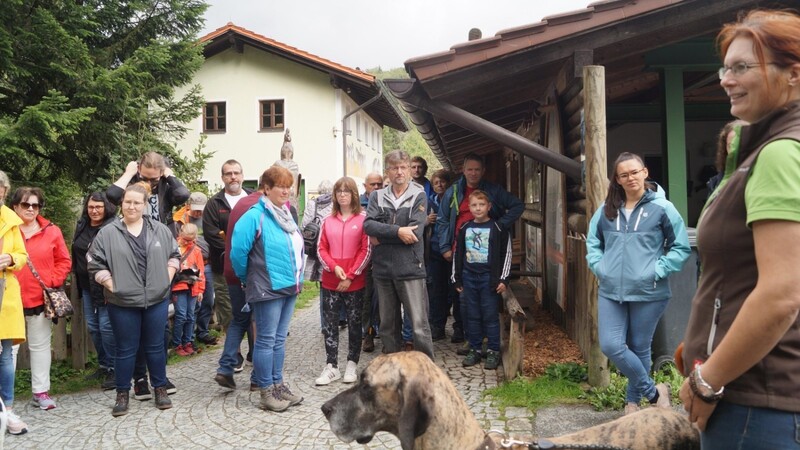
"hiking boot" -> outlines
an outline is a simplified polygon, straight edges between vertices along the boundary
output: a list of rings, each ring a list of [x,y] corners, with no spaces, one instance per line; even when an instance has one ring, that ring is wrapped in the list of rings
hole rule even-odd
[[[260,405],[261,409],[279,412],[286,410],[290,406],[290,401],[282,399],[275,384],[266,388],[260,389]]]
[[[491,350],[487,350],[486,359],[484,365],[484,369],[489,370],[496,370],[500,362],[500,353],[496,351]]]
[[[168,395],[173,395],[173,394],[177,393],[177,389],[175,385],[168,379],[166,381],[165,388]]]
[[[362,351],[366,353],[370,353],[375,350],[374,337],[374,333],[370,327],[362,342]]]
[[[158,409],[163,410],[172,408],[172,403],[169,397],[165,386],[164,386],[154,388],[155,398],[155,404]]]
[[[134,399],[141,401],[151,400],[152,396],[149,387],[149,385],[146,378],[142,378],[135,381],[134,386]]]
[[[459,347],[456,352],[457,355],[467,355],[469,352],[471,348],[468,342],[464,342],[462,346]]]
[[[356,381],[358,376],[357,375],[357,363],[353,361],[348,361],[347,363],[343,380],[344,383],[352,383]]]
[[[48,392],[44,392],[40,393],[34,393],[32,399],[32,404],[38,407],[43,410],[48,410],[56,408],[56,404],[53,399],[49,396]]]
[[[315,381],[315,385],[327,385],[341,377],[339,369],[334,367],[329,362],[323,370],[321,374]]]
[[[629,402],[625,404],[624,411],[624,415],[627,415],[635,413],[639,411],[640,409],[639,405],[635,403]]]
[[[117,391],[116,401],[114,406],[112,410],[112,416],[116,417],[124,415],[128,413],[129,407],[129,391]]]
[[[659,395],[654,405],[659,408],[670,409],[672,408],[671,403],[671,397],[670,388],[667,384],[663,383],[658,383],[655,387]]]
[[[192,355],[196,353],[196,349],[194,347],[193,343],[190,342],[183,345],[184,352],[188,355],[186,356]]]
[[[289,401],[289,406],[295,406],[300,404],[304,399],[304,397],[294,394],[290,389],[287,383],[282,383],[275,386],[280,398],[284,400]]]
[[[15,414],[11,409],[6,410],[7,427],[6,431],[12,435],[20,435],[24,434],[28,431],[26,423],[21,420],[19,416]]]
[[[112,369],[106,370],[105,377],[101,385],[101,389],[105,391],[106,390],[111,390],[116,387],[115,378],[115,372]]]
[[[446,338],[446,334],[444,329],[432,329],[432,341],[437,341],[442,340]]]
[[[479,363],[481,359],[479,352],[473,349],[470,349],[461,364],[465,367],[473,366]]]
[[[234,373],[239,373],[243,371],[244,369],[245,359],[240,352],[237,355],[237,362],[233,369]]]
[[[464,337],[463,330],[458,328],[454,328],[453,330],[453,334],[451,338],[451,343],[461,343],[465,341]]]
[[[232,375],[228,375],[217,373],[213,379],[222,387],[230,389],[236,389],[236,385],[234,379]]]
[[[205,345],[211,346],[216,345],[217,345],[218,341],[218,339],[210,334],[202,337],[199,337],[198,340]]]

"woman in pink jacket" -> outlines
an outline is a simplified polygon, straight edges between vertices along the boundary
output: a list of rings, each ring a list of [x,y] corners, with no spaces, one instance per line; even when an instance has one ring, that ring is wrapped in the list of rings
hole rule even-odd
[[[322,223],[318,246],[318,252],[322,266],[321,291],[325,344],[327,363],[320,376],[316,381],[316,385],[326,385],[341,377],[337,362],[339,333],[337,317],[343,303],[346,309],[348,318],[348,359],[343,382],[352,384],[357,378],[356,370],[360,355],[362,334],[361,323],[361,315],[366,268],[370,259],[371,249],[368,236],[364,233],[363,223],[366,216],[360,205],[358,192],[355,181],[348,177],[342,177],[334,184],[332,213]]]

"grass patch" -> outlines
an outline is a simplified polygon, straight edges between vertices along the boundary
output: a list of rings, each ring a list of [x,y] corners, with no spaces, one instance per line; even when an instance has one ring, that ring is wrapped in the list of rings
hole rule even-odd
[[[587,398],[590,404],[597,410],[620,410],[624,408],[628,379],[619,373],[617,369],[612,367],[610,375],[610,383],[608,387],[602,388],[591,388],[587,394]],[[664,365],[660,371],[656,372],[653,376],[655,383],[665,383],[670,385],[672,405],[681,404],[678,394],[684,379],[673,363],[669,363]],[[642,399],[642,405],[646,404],[646,400]]]
[[[320,293],[319,286],[317,282],[304,281],[303,288],[302,292],[298,295],[295,306],[295,310],[299,310],[308,307],[311,302],[315,299],[319,297]]]
[[[557,404],[583,402],[584,391],[580,384],[585,377],[587,367],[574,363],[567,364],[555,364],[548,367],[545,375],[533,379],[517,378],[500,386],[486,390],[483,396],[490,396],[494,398],[499,408],[514,407],[525,407],[532,411],[542,407]]]

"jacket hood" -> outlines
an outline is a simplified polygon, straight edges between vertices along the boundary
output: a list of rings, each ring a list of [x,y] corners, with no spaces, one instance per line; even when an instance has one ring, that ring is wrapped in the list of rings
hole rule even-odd
[[[332,194],[328,193],[327,194],[323,194],[319,196],[315,199],[316,203],[319,207],[324,207],[331,203],[332,201]]]

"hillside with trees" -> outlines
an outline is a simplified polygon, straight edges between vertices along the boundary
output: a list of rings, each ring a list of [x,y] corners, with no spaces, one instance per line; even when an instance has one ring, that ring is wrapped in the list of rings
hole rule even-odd
[[[411,125],[409,132],[403,132],[387,127],[383,127],[383,143],[384,153],[396,149],[400,149],[407,152],[412,156],[422,156],[429,164],[428,175],[442,166],[433,154],[416,128]],[[396,68],[384,71],[379,67],[366,71],[376,76],[380,80],[386,79],[409,78],[408,74],[404,68]],[[407,124],[411,124],[409,117],[401,107],[398,107],[403,114]],[[392,97],[391,100],[399,104],[396,99]]]

